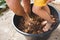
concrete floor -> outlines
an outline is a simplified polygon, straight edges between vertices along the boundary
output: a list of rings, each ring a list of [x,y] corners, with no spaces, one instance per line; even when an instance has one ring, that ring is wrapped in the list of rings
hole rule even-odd
[[[5,12],[2,13],[5,15],[1,16],[0,17],[0,40],[26,40],[24,36],[19,33],[14,29],[12,23],[13,25],[12,21],[14,14],[11,10],[9,10]],[[48,40],[60,40],[60,24],[57,29],[53,32]],[[60,9],[60,8],[56,7],[59,11]],[[54,8],[56,6],[55,4]]]

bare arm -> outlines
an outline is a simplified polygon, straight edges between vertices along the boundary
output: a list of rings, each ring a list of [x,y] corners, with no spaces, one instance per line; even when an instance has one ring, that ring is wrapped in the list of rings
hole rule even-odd
[[[31,10],[30,5],[30,0],[22,0],[22,1],[24,5],[24,7],[23,7],[26,13],[30,13]]]
[[[21,16],[25,16],[25,13],[23,8],[20,3],[20,0],[6,0],[6,2],[9,7],[16,15]]]

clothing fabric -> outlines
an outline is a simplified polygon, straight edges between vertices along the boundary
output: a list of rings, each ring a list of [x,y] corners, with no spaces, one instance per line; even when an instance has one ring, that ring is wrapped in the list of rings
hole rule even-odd
[[[47,0],[34,0],[34,6],[40,6],[41,7],[46,5]]]

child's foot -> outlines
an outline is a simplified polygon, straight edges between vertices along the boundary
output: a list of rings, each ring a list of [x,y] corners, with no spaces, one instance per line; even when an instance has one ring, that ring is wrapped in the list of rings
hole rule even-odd
[[[52,24],[51,23],[47,23],[45,27],[43,29],[44,32],[46,32],[50,29]]]

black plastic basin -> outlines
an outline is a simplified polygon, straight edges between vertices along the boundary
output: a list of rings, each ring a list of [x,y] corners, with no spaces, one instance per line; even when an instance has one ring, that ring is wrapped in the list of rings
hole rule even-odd
[[[59,23],[59,17],[58,13],[55,8],[54,8],[51,6],[49,6],[52,16],[53,14],[54,16],[57,20],[57,22],[56,23],[52,25],[52,30],[46,32],[42,34],[29,34],[21,31],[21,29],[20,31],[18,27],[19,21],[22,17],[20,16],[14,15],[13,21],[14,27],[16,30],[16,31],[25,36],[27,40],[47,40],[51,33],[58,27]],[[32,7],[32,6],[31,5],[31,7]]]

